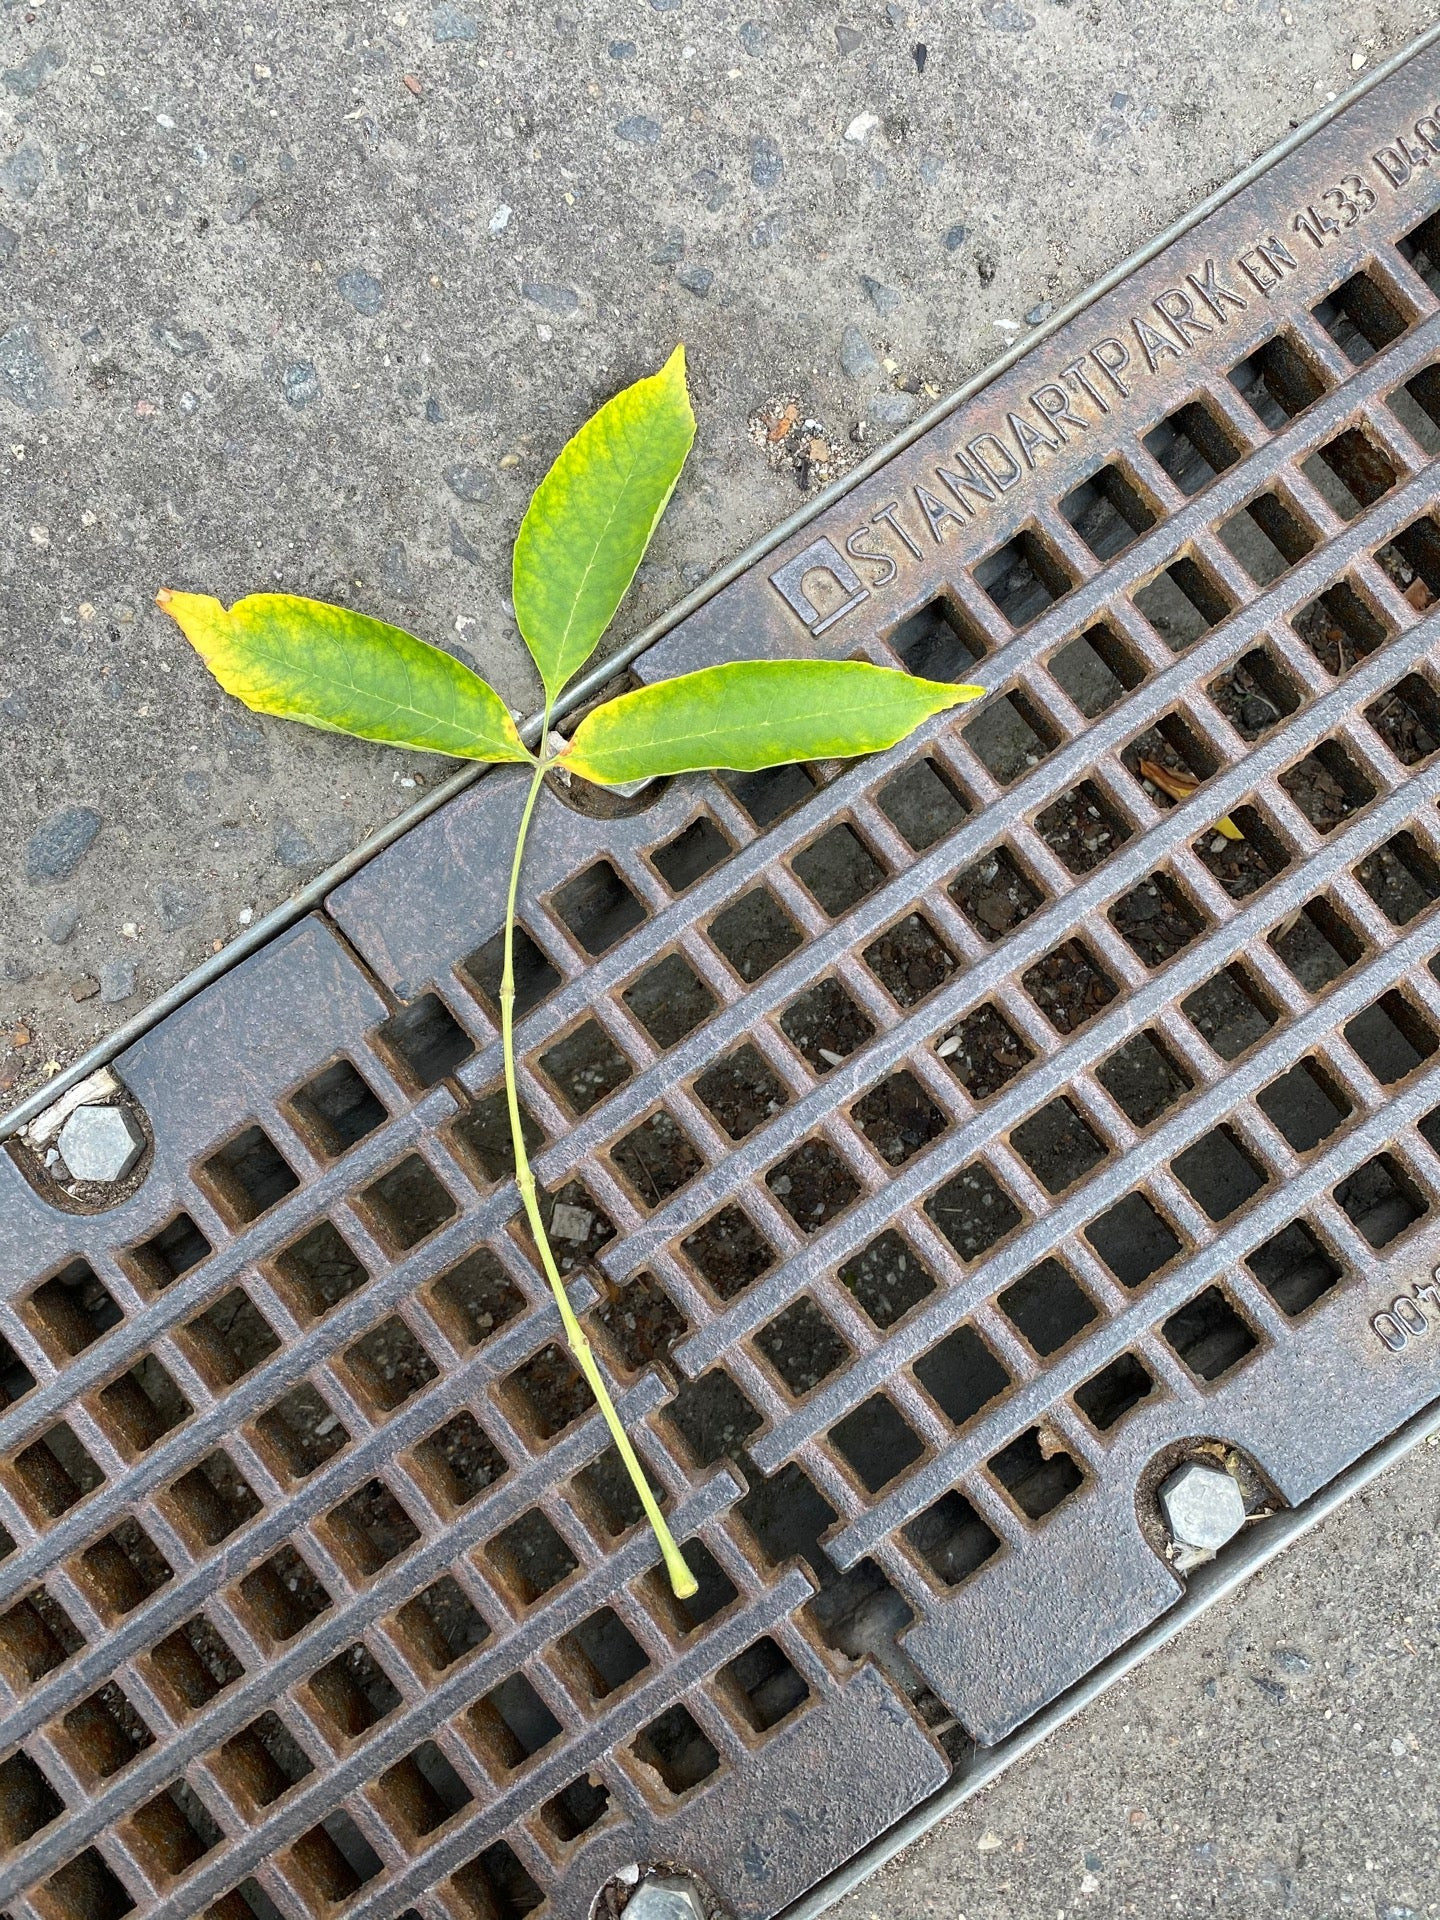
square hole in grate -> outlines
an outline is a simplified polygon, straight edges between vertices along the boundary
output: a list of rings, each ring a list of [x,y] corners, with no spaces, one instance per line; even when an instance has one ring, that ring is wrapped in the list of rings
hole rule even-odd
[[[182,1716],[200,1709],[243,1676],[244,1669],[231,1650],[203,1615],[195,1615],[158,1643],[149,1655],[150,1665],[163,1693],[168,1694],[173,1710]]]
[[[1305,1222],[1296,1220],[1256,1248],[1245,1259],[1250,1271],[1287,1315],[1294,1318],[1305,1312],[1338,1283],[1344,1271]]]
[[[1334,1189],[1334,1200],[1373,1248],[1382,1249],[1400,1236],[1428,1211],[1428,1202],[1395,1156],[1384,1152],[1364,1164]]]
[[[99,1391],[96,1402],[105,1425],[122,1448],[136,1455],[147,1450],[192,1414],[193,1408],[160,1361],[152,1354],[142,1355],[128,1371]]]
[[[481,1183],[495,1183],[513,1176],[515,1168],[507,1092],[501,1087],[478,1097],[452,1124],[450,1134],[468,1171]],[[545,1144],[545,1133],[522,1100],[517,1100],[526,1152],[532,1156]]]
[[[494,1843],[454,1875],[450,1884],[466,1910],[475,1916],[475,1920],[519,1920],[542,1904],[545,1896],[512,1850],[503,1840]]]
[[[997,781],[1006,786],[1046,757],[1058,740],[1053,728],[1021,693],[1014,690],[1002,695],[991,694],[975,719],[961,729],[967,745]]]
[[[1259,1345],[1258,1338],[1220,1288],[1212,1286],[1162,1322],[1163,1337],[1193,1374],[1205,1381],[1214,1381],[1232,1369]]]
[[[428,1295],[431,1312],[454,1343],[462,1348],[480,1346],[523,1310],[526,1300],[497,1257],[487,1249],[479,1248],[432,1283]]]
[[[1267,1185],[1267,1176],[1230,1127],[1220,1125],[1171,1160],[1171,1170],[1213,1222],[1226,1219]]]
[[[76,1564],[83,1583],[97,1607],[111,1619],[126,1615],[173,1578],[173,1570],[135,1519],[126,1517],[81,1553]]]
[[[1268,646],[1262,645],[1249,651],[1207,685],[1207,694],[1244,741],[1255,741],[1270,732],[1281,720],[1300,709],[1302,695],[1288,672],[1282,667]]]
[[[514,949],[515,1019],[521,1020],[561,984],[563,977],[523,925],[516,923],[512,945]],[[499,997],[503,973],[504,937],[503,928],[463,961],[461,969],[478,991],[498,1022],[500,1012]]]
[[[1192,1090],[1193,1083],[1187,1072],[1178,1065],[1158,1033],[1148,1030],[1131,1038],[1095,1070],[1097,1079],[1135,1126],[1145,1127],[1153,1124]]]
[[[382,1871],[382,1863],[351,1818],[344,1810],[333,1812],[292,1843],[290,1875],[328,1904],[337,1904],[347,1900]]]
[[[393,1816],[403,1835],[414,1845],[471,1802],[474,1796],[433,1741],[426,1740],[410,1754],[381,1773],[374,1793],[387,1817]]]
[[[868,1492],[875,1495],[924,1454],[923,1444],[885,1394],[878,1392],[829,1430],[829,1440]]]
[[[1440,525],[1433,516],[1426,514],[1395,535],[1391,541],[1376,551],[1375,559],[1416,611],[1427,611],[1440,593]]]
[[[1039,1356],[1046,1357],[1060,1349],[1097,1318],[1097,1309],[1059,1259],[1049,1257],[999,1294],[998,1306]]]
[[[346,1741],[357,1739],[400,1707],[401,1694],[364,1644],[357,1642],[330,1660],[310,1677],[309,1688],[334,1734]]]
[[[182,1329],[182,1344],[211,1385],[221,1389],[232,1385],[278,1350],[281,1341],[242,1290],[233,1287]]]
[[[763,1424],[762,1417],[722,1367],[715,1367],[697,1380],[684,1382],[664,1412],[667,1420],[677,1429],[698,1465],[706,1466],[723,1457],[732,1457]]]
[[[880,808],[915,853],[923,852],[950,833],[970,814],[969,804],[945,771],[933,760],[922,756],[895,776],[876,796]]]
[[[839,1064],[873,1035],[875,1028],[867,1015],[857,1006],[837,980],[826,977],[789,1004],[779,1016],[779,1026],[817,1074],[823,1074]]]
[[[924,917],[913,912],[890,928],[862,951],[864,963],[902,1008],[909,1010],[945,983],[959,964]]]
[[[337,1158],[387,1121],[386,1109],[349,1059],[341,1057],[292,1094],[288,1104],[299,1128],[325,1157]]]
[[[603,953],[645,921],[646,910],[609,860],[601,859],[557,890],[552,899],[553,910],[586,952],[594,956]]]
[[[765,1733],[799,1709],[812,1694],[808,1685],[771,1636],[765,1636],[720,1670],[719,1680],[723,1688],[753,1733]]]
[[[716,916],[707,929],[710,940],[741,978],[750,983],[764,976],[803,943],[802,932],[766,886],[756,886]]]
[[[483,1755],[492,1765],[507,1771],[517,1769],[561,1735],[563,1727],[526,1676],[518,1672],[502,1682],[472,1707],[466,1717],[473,1736]]]
[[[1339,678],[1384,644],[1392,629],[1382,614],[1364,598],[1350,579],[1340,579],[1300,609],[1291,620],[1294,631],[1329,674]]]
[[[1353,426],[1340,433],[1301,463],[1301,471],[1341,519],[1351,520],[1393,488],[1398,476],[1390,457],[1361,429]]]
[[[1268,997],[1243,967],[1233,965],[1226,967],[1181,1002],[1181,1009],[1211,1049],[1225,1061],[1232,1061],[1262,1040],[1279,1017]]]
[[[446,1670],[490,1638],[490,1628],[451,1574],[445,1574],[400,1608],[396,1620],[408,1648],[430,1669],[437,1672]]]
[[[439,1083],[475,1050],[473,1042],[437,994],[430,992],[402,1007],[376,1030],[376,1039],[410,1085],[423,1090]]]
[[[823,1138],[805,1141],[766,1175],[766,1184],[803,1233],[814,1233],[844,1210],[861,1192],[860,1184],[843,1158]]]
[[[0,1655],[11,1673],[31,1684],[56,1668],[86,1644],[65,1612],[43,1587],[36,1588],[0,1616]]]
[[[659,1207],[702,1171],[705,1163],[691,1141],[670,1114],[662,1109],[652,1114],[611,1147],[609,1156],[643,1206]]]
[[[650,1273],[642,1272],[622,1283],[608,1285],[605,1303],[593,1313],[594,1321],[604,1329],[609,1343],[627,1370],[635,1374],[650,1366],[670,1363],[674,1349],[688,1332],[688,1322]]]
[[[1126,692],[1142,683],[1146,673],[1108,625],[1098,623],[1064,645],[1045,663],[1052,679],[1087,718],[1096,718],[1118,703]]]
[[[1213,412],[1198,399],[1183,406],[1143,437],[1145,448],[1185,496],[1194,495],[1241,457],[1241,449]]]
[[[969,1014],[939,1042],[936,1052],[944,1060],[973,1100],[980,1101],[992,1096],[1035,1057],[994,1006],[987,1003]]]
[[[1028,528],[972,567],[973,578],[1014,628],[1021,628],[1070,590],[1074,584],[1060,559],[1036,531]]]
[[[113,1776],[154,1744],[154,1737],[123,1692],[114,1683],[108,1683],[63,1716],[65,1743],[83,1775],[104,1780]]]
[[[345,1363],[372,1409],[384,1415],[399,1406],[438,1377],[438,1369],[428,1353],[400,1317],[392,1315],[364,1335],[345,1352]]]
[[[815,778],[805,767],[794,763],[751,772],[721,771],[719,778],[756,826],[762,829],[791,812],[811,798],[816,788]]]
[[[1440,748],[1440,704],[1428,680],[1413,672],[1400,681],[1397,686],[1364,709],[1365,718],[1397,760],[1405,767],[1418,766]]]
[[[350,1443],[349,1433],[316,1389],[304,1381],[255,1418],[255,1428],[265,1452],[281,1474],[292,1480],[303,1480]]]
[[[1177,803],[1177,793],[1187,794],[1215,772],[1218,764],[1212,749],[1193,731],[1183,714],[1171,711],[1127,745],[1121,753],[1122,763],[1154,804],[1164,812]]]
[[[717,1004],[714,996],[679,953],[671,953],[660,960],[623,991],[622,999],[659,1048],[673,1047],[714,1012]]]
[[[1358,271],[1311,310],[1315,317],[1353,365],[1361,365],[1405,332],[1409,323],[1402,312],[1369,273]]]
[[[341,1560],[353,1578],[368,1579],[411,1548],[420,1537],[419,1530],[389,1488],[379,1478],[372,1478],[327,1514],[326,1527],[337,1548]]]
[[[25,1303],[28,1317],[46,1338],[45,1345],[67,1356],[77,1355],[123,1318],[122,1310],[86,1260],[77,1257],[33,1292]]]
[[[1432,365],[1422,369],[1407,382],[1388,396],[1387,405],[1414,438],[1426,454],[1433,456],[1440,451],[1440,369]]]
[[[1289,336],[1281,332],[1231,369],[1228,378],[1260,420],[1271,430],[1278,430],[1320,398],[1326,389],[1325,379]]]
[[[142,1279],[155,1288],[162,1289],[205,1259],[212,1251],[210,1242],[187,1213],[181,1211],[157,1233],[130,1251],[131,1262]]]
[[[1009,1373],[971,1325],[961,1325],[913,1363],[913,1373],[952,1424],[962,1428],[1011,1384]]]
[[[1232,899],[1244,900],[1260,890],[1290,865],[1291,856],[1265,816],[1253,804],[1239,804],[1227,818],[1234,832],[1208,831],[1194,844],[1194,852]]]
[[[772,1568],[796,1558],[803,1558],[817,1572],[830,1568],[819,1542],[838,1517],[832,1505],[821,1496],[811,1480],[793,1461],[768,1478],[752,1472],[750,1489],[736,1509]]]
[[[1010,1136],[1012,1144],[1049,1193],[1058,1195],[1106,1157],[1108,1151],[1068,1099],[1059,1096],[1014,1128]]]
[[[512,1591],[528,1606],[571,1576],[580,1564],[550,1520],[537,1508],[531,1508],[489,1542],[488,1556]]]
[[[313,1764],[276,1715],[268,1711],[226,1742],[210,1762],[228,1790],[235,1793],[253,1814],[270,1805],[313,1771]]]
[[[1221,541],[1258,586],[1269,586],[1313,550],[1317,538],[1297,517],[1290,505],[1273,489],[1258,496],[1220,525],[1218,531]]]
[[[948,887],[951,896],[985,940],[993,942],[1020,924],[1046,902],[1043,890],[1024,872],[1008,848],[1002,845],[961,873]]]
[[[941,681],[965,681],[989,649],[981,633],[954,602],[940,597],[911,616],[886,637],[908,672],[922,678]]]
[[[435,1232],[459,1210],[453,1198],[420,1155],[412,1153],[365,1188],[359,1201],[380,1239],[394,1255],[404,1253]]]
[[[245,1224],[254,1220],[299,1186],[299,1179],[261,1127],[253,1124],[202,1163],[199,1173],[224,1213],[237,1223]]]
[[[1032,1520],[1039,1521],[1057,1508],[1084,1483],[1083,1470],[1048,1430],[1032,1426],[989,1460],[988,1469],[1019,1509]]]
[[[1001,1542],[965,1496],[952,1489],[902,1529],[902,1535],[933,1575],[946,1587],[957,1586],[984,1565],[998,1549]]]
[[[616,1235],[614,1224],[598,1206],[582,1181],[577,1179],[567,1182],[553,1197],[542,1190],[538,1196],[540,1209],[551,1243],[554,1256],[562,1272],[567,1273],[591,1260]],[[528,1248],[528,1229],[516,1219]]]
[[[730,841],[709,814],[701,814],[671,840],[650,853],[650,860],[672,892],[683,893],[727,859],[733,851]]]
[[[606,1606],[589,1616],[559,1640],[558,1646],[568,1674],[594,1703],[609,1697],[649,1668],[650,1659],[612,1607]]]
[[[1123,470],[1109,463],[1069,492],[1059,502],[1060,512],[1098,559],[1106,560],[1118,554],[1140,534],[1155,526],[1156,515]]]
[[[576,1114],[583,1115],[629,1080],[633,1068],[595,1019],[589,1019],[580,1027],[551,1046],[539,1059],[539,1066]]]
[[[262,1503],[224,1451],[218,1448],[199,1462],[167,1489],[168,1502],[193,1540],[203,1546],[215,1546],[262,1511]]]
[[[118,1920],[135,1910],[135,1901],[95,1848],[89,1847],[48,1878],[43,1885],[43,1896],[46,1907],[56,1920]]]
[[[331,1606],[331,1596],[292,1547],[284,1546],[240,1581],[238,1589],[257,1631],[271,1642],[283,1642],[294,1637]]]
[[[720,1763],[718,1752],[685,1706],[677,1704],[650,1723],[632,1743],[632,1751],[643,1765],[657,1776],[670,1794],[678,1798],[689,1792],[718,1770]]]
[[[1407,829],[1396,835],[1364,860],[1354,870],[1355,876],[1392,923],[1403,927],[1440,898],[1440,867]]]
[[[556,1342],[549,1342],[509,1376],[505,1388],[518,1407],[528,1432],[549,1441],[588,1413],[595,1403],[590,1389],[567,1353]]]
[[[756,1345],[794,1398],[801,1399],[853,1357],[850,1347],[808,1296],[800,1297],[755,1335]]]
[[[577,1475],[572,1484],[578,1508],[598,1533],[616,1540],[644,1520],[644,1511],[618,1451],[612,1444]]]
[[[754,1046],[747,1044],[709,1068],[694,1082],[694,1091],[731,1140],[741,1140],[769,1118],[789,1104],[789,1094]]]
[[[325,1219],[274,1258],[275,1275],[298,1312],[307,1317],[319,1317],[369,1281],[369,1274],[335,1227]]]
[[[1323,741],[1310,754],[1279,776],[1279,783],[1318,832],[1326,835],[1375,797],[1375,787],[1339,741]]]
[[[1073,1397],[1081,1412],[1098,1431],[1107,1432],[1154,1390],[1154,1379],[1135,1354],[1126,1351],[1077,1389]]]
[[[1381,1083],[1390,1087],[1406,1077],[1436,1052],[1437,1040],[1433,1028],[1401,993],[1392,989],[1345,1026],[1345,1038]]]
[[[886,869],[865,845],[852,825],[840,822],[793,856],[790,865],[829,918],[840,917],[879,886],[886,877]]]
[[[36,1385],[35,1377],[22,1361],[9,1341],[0,1334],[0,1410],[14,1404]]]
[[[1071,872],[1081,876],[1102,864],[1131,837],[1131,827],[1093,782],[1086,780],[1065,793],[1038,814],[1034,822],[1036,830]]]
[[[22,1750],[11,1755],[0,1767],[0,1840],[7,1849],[20,1846],[65,1811],[65,1804],[38,1765]]]
[[[30,1505],[40,1519],[57,1519],[104,1483],[105,1476],[66,1422],[58,1422],[16,1456],[14,1465]]]
[[[1399,250],[1426,282],[1433,292],[1440,291],[1440,271],[1436,268],[1440,259],[1440,223],[1435,214],[1430,214],[1407,235],[1397,243]]]
[[[739,1207],[727,1206],[682,1241],[681,1249],[702,1279],[721,1300],[728,1303],[775,1263],[776,1253]]]
[[[963,1260],[974,1260],[1020,1224],[1023,1215],[984,1164],[977,1162],[956,1174],[925,1203],[925,1211]]]
[[[892,1167],[899,1167],[947,1129],[947,1119],[911,1073],[904,1069],[881,1082],[853,1106],[852,1117],[875,1151]]]
[[[936,1282],[907,1243],[896,1231],[888,1229],[839,1269],[839,1278],[876,1326],[884,1331],[895,1324],[935,1290]]]
[[[1178,653],[1190,647],[1232,610],[1232,603],[1221,585],[1190,556],[1180,556],[1131,595],[1135,605],[1171,650]]]
[[[1256,1095],[1257,1104],[1297,1152],[1308,1152],[1329,1137],[1352,1112],[1351,1104],[1341,1088],[1317,1062],[1305,1059]]]
[[[1181,1252],[1183,1242],[1143,1193],[1131,1193],[1084,1229],[1085,1237],[1122,1285],[1132,1289],[1144,1283]]]
[[[1162,967],[1205,931],[1207,923],[1200,911],[1167,873],[1156,871],[1115,902],[1106,916],[1147,968]]]
[[[1069,940],[1022,973],[1021,980],[1026,992],[1059,1032],[1067,1035],[1078,1030],[1115,998],[1118,988],[1082,942]]]

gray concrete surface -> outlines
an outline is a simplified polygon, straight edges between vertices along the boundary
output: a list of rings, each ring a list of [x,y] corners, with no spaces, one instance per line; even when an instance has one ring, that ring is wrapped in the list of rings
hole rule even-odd
[[[1053,1738],[834,1909],[834,1920],[1158,1920],[1161,1915],[1247,1920],[1274,1913],[1300,1920],[1414,1920],[1440,1913],[1440,1733],[1433,1705],[1440,1692],[1439,1441],[1432,1439],[1185,1632]]]

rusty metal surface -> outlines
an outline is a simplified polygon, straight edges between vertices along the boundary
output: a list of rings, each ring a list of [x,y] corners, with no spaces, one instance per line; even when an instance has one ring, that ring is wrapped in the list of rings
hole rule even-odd
[[[1198,1440],[1239,1448],[1278,1507],[1304,1501],[1440,1393],[1440,1313],[1426,1287],[1440,1247],[1440,819],[1440,531],[1434,461],[1440,438],[1440,54],[1417,58],[655,644],[632,669],[649,680],[720,658],[816,651],[984,680],[992,700],[866,763],[767,782],[675,781],[606,819],[548,793],[532,844],[522,1079],[540,1181],[565,1208],[575,1290],[679,1534],[709,1556],[696,1610],[677,1610],[604,1472],[605,1433],[551,1350],[559,1325],[527,1250],[489,1106],[501,1078],[492,979],[518,779],[488,776],[377,858],[311,917],[167,1019],[116,1063],[154,1133],[146,1178],[109,1212],[77,1211],[16,1148],[0,1159],[0,1517],[1,1903],[11,1916],[170,1915],[583,1915],[604,1877],[632,1860],[681,1859],[755,1920],[789,1903],[1171,1608],[1183,1590],[1147,1517],[1156,1466]]]

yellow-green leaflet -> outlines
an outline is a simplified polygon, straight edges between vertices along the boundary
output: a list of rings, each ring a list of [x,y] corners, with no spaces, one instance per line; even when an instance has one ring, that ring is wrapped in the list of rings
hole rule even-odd
[[[398,628],[333,605],[293,595],[264,593],[243,597],[227,612],[215,597],[162,590],[156,600],[175,620],[224,690],[255,711],[386,743],[483,761],[526,761],[531,758],[509,713],[495,691],[459,661]]]
[[[606,403],[565,446],[531,500],[514,547],[512,589],[517,622],[552,699],[593,652],[625,594],[673,490],[696,431],[686,386],[684,350],[681,344],[659,372],[637,382]]]
[[[719,665],[619,696],[583,719],[559,761],[574,773],[602,785],[708,768],[753,770],[792,761],[854,756],[888,748],[933,714],[982,696],[983,687],[930,681],[863,663],[796,660]]]

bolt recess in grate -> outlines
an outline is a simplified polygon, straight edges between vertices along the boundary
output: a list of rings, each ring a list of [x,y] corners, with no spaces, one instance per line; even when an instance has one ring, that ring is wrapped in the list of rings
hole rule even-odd
[[[154,1130],[149,1173],[108,1213],[60,1205],[20,1147],[0,1159],[5,1410],[0,1415],[1,1904],[10,1916],[580,1916],[603,1879],[631,1860],[683,1861],[756,1920],[788,1903],[1172,1606],[1183,1589],[1146,1515],[1157,1466],[1207,1438],[1241,1450],[1274,1506],[1302,1501],[1440,1393],[1440,1314],[1427,1284],[1440,1241],[1440,503],[1440,55],[1416,58],[728,586],[635,663],[647,681],[718,659],[813,650],[986,682],[991,699],[864,763],[671,782],[602,819],[553,794],[535,836],[521,970],[523,1099],[574,1290],[701,1584],[691,1604],[671,1600],[597,1415],[564,1355],[508,1178],[495,1007],[504,845],[524,782],[490,775],[373,861],[312,916],[151,1031],[116,1063]]]

